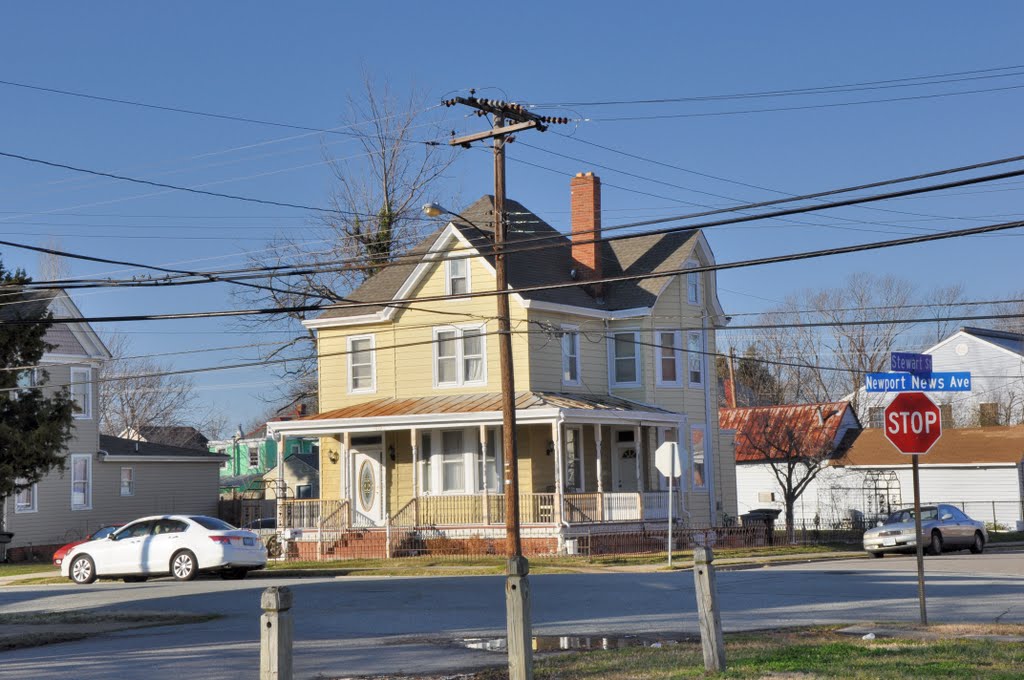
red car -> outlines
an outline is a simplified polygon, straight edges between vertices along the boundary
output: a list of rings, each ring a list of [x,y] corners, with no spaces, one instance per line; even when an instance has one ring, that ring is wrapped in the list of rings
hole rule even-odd
[[[53,555],[53,565],[60,566],[63,559],[71,549],[86,542],[105,538],[114,531],[125,525],[122,523],[117,523],[104,526],[99,529],[90,536],[84,539],[72,542],[62,546]]]

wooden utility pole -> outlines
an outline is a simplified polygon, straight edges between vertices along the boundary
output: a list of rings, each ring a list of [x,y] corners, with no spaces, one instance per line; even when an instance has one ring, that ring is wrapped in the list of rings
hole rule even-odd
[[[506,553],[508,557],[506,581],[507,639],[510,680],[532,680],[532,634],[528,576],[529,563],[522,553],[520,518],[513,357],[505,248],[506,232],[504,205],[505,199],[505,145],[512,133],[529,129],[545,130],[548,123],[565,123],[567,119],[536,116],[519,105],[499,101],[471,98],[457,98],[443,102],[447,106],[462,104],[476,109],[478,115],[492,114],[493,124],[489,131],[452,139],[449,144],[467,147],[474,141],[493,138],[494,164],[494,256],[496,277],[499,359],[501,376],[502,432],[506,521]],[[511,119],[514,123],[506,126],[506,119]]]

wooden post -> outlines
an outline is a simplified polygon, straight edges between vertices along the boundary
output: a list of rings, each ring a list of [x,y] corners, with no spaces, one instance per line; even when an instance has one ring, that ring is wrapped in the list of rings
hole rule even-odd
[[[293,603],[293,597],[290,588],[274,586],[264,590],[261,596],[261,606],[263,613],[260,620],[261,638],[260,661],[260,680],[293,680],[293,661],[292,656],[294,625],[290,610]]]
[[[522,679],[533,680],[532,632],[528,574],[529,570],[528,561],[522,557],[509,558],[507,565],[506,596],[507,628],[508,636],[507,645],[510,680]]]
[[[726,670],[726,660],[723,635],[717,599],[717,593],[712,548],[705,546],[699,546],[694,548],[694,565],[693,569],[705,670],[713,672],[722,672]]]

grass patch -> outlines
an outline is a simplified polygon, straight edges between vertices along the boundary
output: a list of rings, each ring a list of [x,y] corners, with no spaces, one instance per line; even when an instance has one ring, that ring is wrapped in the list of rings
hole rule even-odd
[[[441,556],[437,557],[404,557],[391,560],[379,559],[360,559],[325,561],[302,561],[270,562],[267,571],[290,570],[341,570],[347,574],[369,576],[476,575],[504,574],[506,559],[498,556]],[[530,558],[531,573],[565,573],[610,570],[623,567],[640,567],[664,568],[668,556],[662,553],[629,556],[613,555],[604,556],[544,557]],[[715,559],[752,559],[770,557],[824,556],[836,552],[836,548],[825,546],[777,546],[764,548],[738,548],[715,550]],[[673,561],[684,564],[692,561],[693,551],[677,551],[673,553]]]
[[[50,562],[20,562],[18,563],[0,563],[0,577],[15,576],[25,574],[33,574],[51,571],[55,574],[59,574],[59,569]]]
[[[833,627],[727,635],[727,672],[720,677],[732,678],[1019,678],[1024,658],[1024,644],[984,640],[947,639],[927,640],[879,639],[869,641],[837,634]],[[621,680],[705,677],[700,642],[681,642],[660,648],[637,648],[552,655],[535,659],[535,677],[539,679],[580,680]],[[496,680],[507,677],[507,668],[498,668],[467,676],[476,680]],[[999,634],[1022,634],[1023,626],[1002,626]]]

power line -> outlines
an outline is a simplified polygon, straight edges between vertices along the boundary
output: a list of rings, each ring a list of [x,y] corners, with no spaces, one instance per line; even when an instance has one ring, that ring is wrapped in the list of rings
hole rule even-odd
[[[79,322],[149,321],[156,320],[212,318],[259,315],[276,315],[292,312],[326,311],[336,309],[379,307],[400,307],[412,303],[420,304],[457,299],[488,297],[568,288],[599,283],[612,283],[672,277],[683,274],[727,270],[809,259],[902,246],[1024,227],[1024,220],[949,231],[938,234],[920,235],[899,239],[810,251],[717,264],[682,268],[653,272],[605,277],[584,282],[572,282],[521,287],[516,289],[475,291],[456,295],[424,296],[413,298],[397,298],[369,301],[354,301],[333,305],[307,305],[273,308],[150,315],[132,315],[83,318]],[[1017,318],[1018,315],[989,315],[970,317],[980,319]],[[32,325],[45,322],[33,320],[3,321],[7,324]]]
[[[623,100],[588,101],[540,103],[530,106],[538,108],[604,106],[673,103],[787,96],[852,91],[856,91],[849,88],[866,89],[886,89],[890,87],[907,87],[940,84],[990,78],[1023,75],[1022,73],[1005,73],[994,75],[977,75],[1024,69],[1024,65],[997,67],[920,76],[832,85],[714,95]],[[934,82],[911,82],[926,80]],[[893,84],[906,83],[902,85]]]

